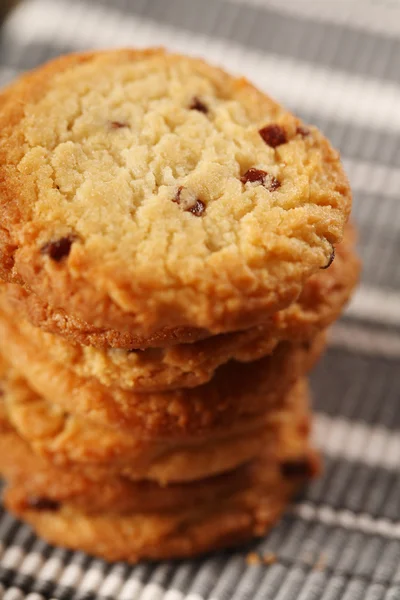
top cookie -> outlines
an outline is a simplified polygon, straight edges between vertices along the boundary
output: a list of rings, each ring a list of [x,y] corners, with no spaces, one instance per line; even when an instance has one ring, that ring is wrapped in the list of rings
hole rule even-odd
[[[243,79],[237,79],[199,60],[155,50],[120,50],[63,57],[26,76],[7,89],[1,98],[0,137],[0,272],[5,279],[24,285],[46,302],[98,327],[115,328],[148,337],[165,327],[202,327],[213,334],[248,327],[290,304],[298,296],[308,276],[330,263],[334,244],[341,240],[351,203],[351,193],[337,154],[315,128],[305,128],[302,123]]]

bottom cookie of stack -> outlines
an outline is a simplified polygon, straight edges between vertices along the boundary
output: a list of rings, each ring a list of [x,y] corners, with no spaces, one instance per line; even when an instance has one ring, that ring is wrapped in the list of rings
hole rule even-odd
[[[319,461],[309,444],[310,416],[306,381],[301,379],[290,391],[285,418],[277,418],[274,447],[267,443],[259,457],[227,473],[190,483],[176,483],[166,486],[151,482],[134,481],[112,474],[101,481],[92,479],[83,471],[60,470],[49,461],[33,453],[30,447],[12,428],[3,409],[0,418],[0,472],[6,480],[5,504],[12,512],[32,525],[37,532],[49,541],[69,548],[82,550],[109,560],[125,560],[133,562],[146,558],[153,559],[186,557],[233,545],[263,534],[275,523],[294,494],[306,480],[315,475],[319,469]]]

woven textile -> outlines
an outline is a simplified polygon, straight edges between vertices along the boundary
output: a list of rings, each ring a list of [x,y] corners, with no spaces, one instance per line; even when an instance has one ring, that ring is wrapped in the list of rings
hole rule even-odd
[[[145,600],[400,600],[400,15],[400,3],[394,0],[96,0],[27,0],[20,3],[0,28],[0,84],[60,53],[81,49],[128,45],[139,46],[162,45],[175,50],[204,57],[234,72],[246,75],[304,119],[319,126],[341,151],[354,191],[354,219],[360,230],[359,249],[364,265],[362,284],[344,317],[333,328],[329,349],[312,377],[315,406],[315,438],[325,457],[325,474],[299,497],[268,537],[238,550],[211,555],[202,559],[181,562],[145,563],[133,567],[120,563],[111,565],[83,554],[50,547],[0,508],[0,599],[5,600],[68,600],[89,599]],[[277,561],[270,565],[247,565],[245,556],[252,551],[275,554]]]

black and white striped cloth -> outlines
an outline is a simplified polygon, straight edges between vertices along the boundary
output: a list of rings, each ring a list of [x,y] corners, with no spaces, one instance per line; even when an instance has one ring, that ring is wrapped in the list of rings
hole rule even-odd
[[[327,354],[313,375],[316,414],[315,437],[326,458],[325,473],[291,508],[269,536],[242,549],[192,561],[147,563],[132,567],[120,563],[111,565],[84,555],[50,547],[0,509],[0,599],[5,600],[100,600],[400,600],[400,115],[400,2],[394,0],[28,0],[21,2],[0,29],[0,84],[10,81],[18,72],[35,66],[57,54],[80,49],[128,45],[141,46],[160,45],[202,57],[248,77],[309,122],[317,124],[341,151],[354,191],[354,218],[360,229],[360,250],[364,263],[362,283],[344,318],[335,326]],[[277,554],[276,564],[248,566],[244,557],[252,550]]]

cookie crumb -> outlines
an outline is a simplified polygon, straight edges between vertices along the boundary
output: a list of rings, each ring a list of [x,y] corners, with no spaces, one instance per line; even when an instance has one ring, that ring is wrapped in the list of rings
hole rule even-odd
[[[180,186],[177,191],[176,196],[171,200],[181,206],[183,210],[187,212],[191,212],[195,216],[202,216],[206,209],[205,203],[198,199],[195,193],[189,190],[183,186]]]
[[[252,552],[248,554],[247,553],[246,560],[247,565],[251,566],[256,565],[260,565],[261,563],[261,558],[257,553],[253,552]]]
[[[311,477],[312,473],[312,469],[309,461],[305,456],[304,458],[290,459],[286,460],[280,464],[280,468],[281,472],[284,477],[289,479]]]
[[[276,124],[272,124],[266,126],[259,130],[259,133],[265,143],[270,147],[275,148],[283,144],[287,143],[287,138],[285,130],[280,126]]]
[[[127,128],[128,126],[129,125],[125,122],[119,121],[111,121],[110,124],[111,129],[118,129]]]
[[[263,185],[267,189],[272,192],[279,188],[281,184],[278,179],[271,175],[267,172],[263,170],[255,168],[250,168],[241,178],[241,183],[245,184],[249,182],[252,183],[259,183]]]
[[[268,565],[274,564],[277,560],[277,558],[275,554],[271,552],[269,552],[267,553],[262,555],[262,560],[263,564]]]
[[[50,511],[54,512],[60,509],[60,503],[54,500],[45,497],[31,496],[26,501],[27,508],[39,511]]]
[[[206,114],[209,112],[208,106],[199,98],[196,96],[194,96],[191,103],[189,107],[191,110],[195,110],[203,113]]]
[[[329,268],[333,262],[335,258],[335,248],[336,247],[332,246],[332,251],[329,259],[327,264],[320,268],[324,270]]]
[[[41,254],[46,255],[56,262],[60,262],[69,256],[73,242],[76,240],[76,236],[70,235],[59,239],[59,240],[48,242],[42,246],[40,250]]]

